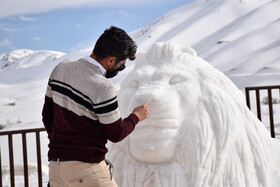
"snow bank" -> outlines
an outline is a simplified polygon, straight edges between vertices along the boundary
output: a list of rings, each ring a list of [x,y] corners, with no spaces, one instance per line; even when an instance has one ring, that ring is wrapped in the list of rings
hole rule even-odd
[[[239,186],[266,186],[280,186],[280,144],[279,140],[272,139],[264,126],[247,107],[241,91],[222,73],[197,56],[193,49],[183,49],[179,46],[168,43],[158,43],[153,45],[149,52],[139,53],[134,69],[123,81],[119,93],[119,105],[124,118],[136,107],[146,102],[150,108],[150,114],[148,118],[137,125],[135,131],[123,141],[117,144],[111,144],[108,157],[115,166],[114,177],[120,187],[145,187],[151,186],[155,187],[186,186]]]

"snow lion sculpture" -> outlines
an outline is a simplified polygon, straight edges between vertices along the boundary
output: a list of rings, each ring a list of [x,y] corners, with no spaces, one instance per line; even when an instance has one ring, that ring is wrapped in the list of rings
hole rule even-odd
[[[146,102],[150,108],[150,114],[148,118],[137,125],[135,131],[121,143],[111,145],[108,156],[115,166],[114,177],[120,187],[197,187],[204,186],[215,187],[219,186],[254,187],[260,186],[265,187],[280,186],[280,140],[272,139],[262,123],[252,114],[245,104],[245,100],[240,90],[223,74],[214,68],[201,58],[197,57],[194,50],[166,43],[157,43],[146,53],[139,53],[134,69],[122,82],[118,97],[121,111],[125,117],[137,106]]]

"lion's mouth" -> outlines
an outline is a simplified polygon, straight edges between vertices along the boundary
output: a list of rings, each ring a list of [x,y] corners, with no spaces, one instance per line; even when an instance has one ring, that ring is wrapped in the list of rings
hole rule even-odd
[[[177,118],[149,118],[148,116],[148,118],[140,122],[139,123],[136,127],[136,129],[139,129],[152,126],[162,128],[178,128],[179,126],[178,121],[177,123]]]
[[[131,136],[133,137],[131,138],[148,138],[163,139],[175,137],[177,135],[178,129],[176,128],[163,128],[152,126],[148,127],[142,128],[141,129],[135,130]]]
[[[176,136],[178,131],[179,125],[177,121],[177,119],[158,119],[150,118],[139,123],[136,127],[133,133],[131,134],[132,138],[137,138],[135,139],[142,138],[150,138],[161,139],[172,138]]]

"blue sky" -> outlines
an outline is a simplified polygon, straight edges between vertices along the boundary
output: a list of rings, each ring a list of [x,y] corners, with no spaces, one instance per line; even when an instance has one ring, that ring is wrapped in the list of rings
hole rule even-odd
[[[0,0],[0,54],[9,52],[16,49],[49,50],[68,52],[93,46],[96,40],[104,30],[112,25],[122,28],[129,33],[148,24],[157,18],[163,15],[169,11],[180,6],[190,3],[195,0],[120,0],[116,1],[112,0],[23,0]]]

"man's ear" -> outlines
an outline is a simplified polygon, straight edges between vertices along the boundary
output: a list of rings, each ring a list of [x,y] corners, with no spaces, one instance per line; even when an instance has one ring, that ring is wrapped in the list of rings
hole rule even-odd
[[[115,57],[110,56],[106,58],[106,63],[108,66],[112,66],[112,63],[113,65],[116,59],[116,57]]]

